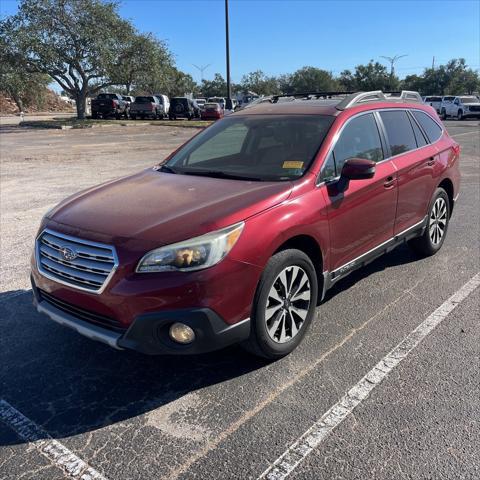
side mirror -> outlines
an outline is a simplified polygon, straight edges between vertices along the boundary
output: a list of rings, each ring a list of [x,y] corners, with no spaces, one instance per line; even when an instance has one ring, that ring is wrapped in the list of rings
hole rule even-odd
[[[375,173],[376,163],[372,160],[357,158],[352,158],[347,160],[346,160],[342,168],[341,174],[341,178],[348,180],[355,180],[368,179],[373,178]]]

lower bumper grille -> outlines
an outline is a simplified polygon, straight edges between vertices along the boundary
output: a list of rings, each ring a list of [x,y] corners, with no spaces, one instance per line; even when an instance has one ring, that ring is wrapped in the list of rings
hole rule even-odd
[[[117,320],[91,312],[78,307],[57,298],[42,290],[37,290],[41,301],[45,301],[57,308],[73,316],[90,323],[98,325],[119,332],[123,332],[127,329],[121,325]]]

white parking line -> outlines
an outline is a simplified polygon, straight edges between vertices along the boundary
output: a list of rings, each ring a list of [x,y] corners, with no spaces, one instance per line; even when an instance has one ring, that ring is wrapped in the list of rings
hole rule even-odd
[[[478,135],[479,135],[480,132],[478,131],[472,131],[470,132],[466,132],[457,134],[449,135],[454,138],[461,136],[466,135],[468,135],[474,133]]]
[[[63,470],[65,474],[72,478],[82,480],[108,480],[103,475],[90,466],[62,444],[53,438],[39,426],[29,419],[3,399],[0,399],[0,419],[20,436],[26,442],[32,442],[36,449],[50,460],[50,462]]]
[[[433,331],[450,313],[480,285],[480,273],[478,273],[439,307],[419,325],[400,343],[367,373],[356,385],[351,388],[341,400],[334,405],[274,462],[262,473],[258,479],[279,480],[285,479],[291,473],[303,462],[308,455],[326,439],[328,435],[350,415],[355,408],[365,400],[373,389],[381,383],[394,368],[400,364],[419,343]]]

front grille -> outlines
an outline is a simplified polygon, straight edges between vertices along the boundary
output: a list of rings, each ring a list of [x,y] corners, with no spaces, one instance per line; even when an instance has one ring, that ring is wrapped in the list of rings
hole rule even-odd
[[[126,329],[117,320],[91,312],[78,307],[57,298],[42,290],[38,290],[40,297],[40,299],[69,314],[87,322],[99,325],[115,331],[123,331]]]
[[[48,230],[44,230],[37,240],[36,251],[38,269],[43,275],[56,281],[82,290],[99,293],[106,284],[118,264],[114,247],[68,236]]]
[[[471,111],[480,112],[480,106],[470,106],[469,109]]]

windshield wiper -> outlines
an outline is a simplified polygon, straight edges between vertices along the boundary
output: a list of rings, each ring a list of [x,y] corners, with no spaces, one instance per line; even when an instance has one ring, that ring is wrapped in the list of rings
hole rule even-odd
[[[175,174],[179,173],[178,171],[167,165],[163,164],[159,169],[159,171],[166,173],[171,173]]]
[[[245,176],[231,173],[227,173],[222,171],[211,170],[213,171],[205,170],[184,170],[182,173],[186,175],[193,175],[210,177],[215,178],[220,178],[241,180],[250,181],[263,181],[263,179],[258,177]]]

